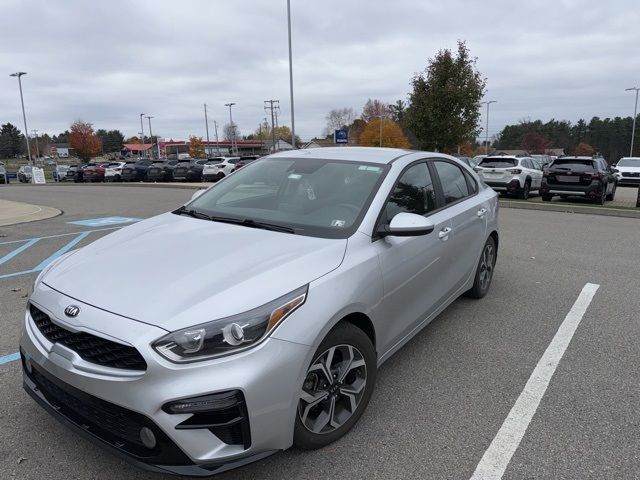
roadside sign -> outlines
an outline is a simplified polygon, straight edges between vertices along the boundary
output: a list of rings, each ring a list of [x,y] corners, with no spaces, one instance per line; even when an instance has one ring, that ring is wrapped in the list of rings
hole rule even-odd
[[[43,168],[36,167],[32,167],[32,182],[35,184],[44,184],[47,182],[46,181]]]
[[[348,130],[346,129],[336,129],[334,132],[334,143],[337,144],[347,144],[348,142]]]

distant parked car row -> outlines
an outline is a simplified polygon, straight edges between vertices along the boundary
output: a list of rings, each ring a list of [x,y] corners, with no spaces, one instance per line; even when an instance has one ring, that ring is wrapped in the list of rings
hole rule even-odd
[[[217,157],[206,159],[181,159],[161,160],[141,159],[126,161],[95,163],[67,166],[64,172],[58,174],[60,181],[89,182],[170,182],[175,181],[186,182],[217,181],[260,157],[256,156],[239,156],[237,157]]]

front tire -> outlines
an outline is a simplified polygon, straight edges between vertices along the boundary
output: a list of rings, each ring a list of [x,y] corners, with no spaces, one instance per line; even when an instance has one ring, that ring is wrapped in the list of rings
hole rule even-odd
[[[303,449],[316,449],[324,447],[345,435],[355,424],[364,412],[373,392],[377,370],[376,352],[371,340],[362,330],[350,323],[344,322],[333,328],[319,346],[307,371],[300,393],[294,429],[294,446]]]
[[[494,238],[490,236],[487,240],[483,248],[477,267],[473,285],[471,289],[466,292],[467,296],[477,299],[483,298],[488,293],[493,276],[497,255],[496,244]]]

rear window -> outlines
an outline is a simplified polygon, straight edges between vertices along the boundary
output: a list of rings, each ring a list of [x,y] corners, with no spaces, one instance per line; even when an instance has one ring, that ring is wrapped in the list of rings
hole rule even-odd
[[[480,161],[479,166],[485,168],[508,168],[513,167],[518,165],[517,159],[503,158],[485,158]]]
[[[591,160],[583,159],[585,160],[575,159],[555,159],[550,167],[555,168],[562,170],[577,170],[582,171],[593,170],[597,169],[595,160]]]

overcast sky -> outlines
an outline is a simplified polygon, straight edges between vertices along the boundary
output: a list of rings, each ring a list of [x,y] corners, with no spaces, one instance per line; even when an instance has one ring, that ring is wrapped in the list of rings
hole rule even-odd
[[[107,0],[1,0],[1,17],[0,66],[0,123],[11,122],[23,130],[17,81],[7,75],[18,70],[29,72],[22,80],[29,128],[58,134],[78,118],[93,123],[95,128],[120,129],[128,136],[140,132],[139,113],[152,114],[154,135],[184,139],[190,134],[205,135],[203,103],[209,104],[211,139],[214,119],[221,125],[228,122],[227,102],[237,102],[232,114],[243,135],[252,132],[264,117],[263,100],[280,99],[280,124],[290,124],[286,0]],[[296,133],[305,140],[322,133],[326,114],[331,108],[352,107],[358,111],[369,97],[391,103],[407,97],[410,80],[440,48],[455,48],[457,39],[465,39],[472,54],[478,57],[478,70],[487,78],[488,98],[499,102],[491,107],[489,134],[523,118],[568,119],[633,115],[633,94],[623,89],[640,84],[640,10],[636,0],[514,0],[455,1],[292,0],[292,21]]]

